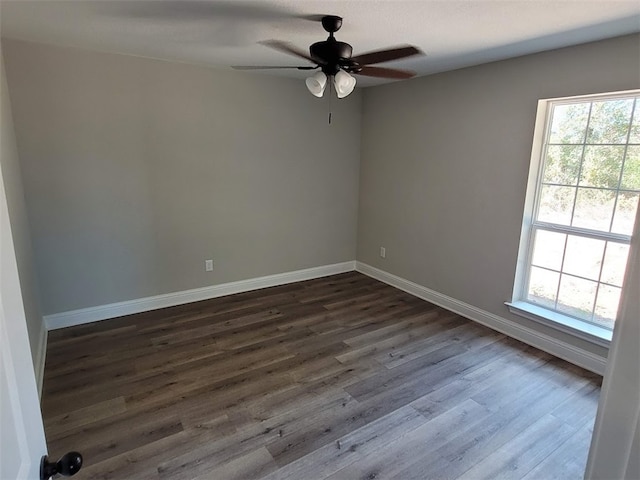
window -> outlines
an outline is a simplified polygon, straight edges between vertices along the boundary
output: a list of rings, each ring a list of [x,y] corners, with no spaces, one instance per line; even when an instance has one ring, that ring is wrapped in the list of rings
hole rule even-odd
[[[513,302],[508,305],[517,313],[527,313],[537,319],[549,320],[569,330],[608,340],[616,317],[640,193],[640,90],[620,94],[540,101],[527,197]]]

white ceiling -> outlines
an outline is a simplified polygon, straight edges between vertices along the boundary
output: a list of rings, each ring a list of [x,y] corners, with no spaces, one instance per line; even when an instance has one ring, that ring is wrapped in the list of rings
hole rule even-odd
[[[342,1],[281,0],[241,1],[143,0],[139,1],[95,0],[74,1],[46,0],[0,0],[0,33],[4,37],[228,68],[232,65],[305,65],[294,57],[270,49],[257,42],[272,39],[287,41],[304,50],[313,42],[325,39],[327,35],[320,24],[301,17],[305,15],[330,14],[342,16],[345,24],[335,37],[351,44],[355,54],[405,44],[415,45],[425,52],[426,56],[389,63],[382,66],[411,69],[424,75],[516,56],[640,31],[640,0],[444,0],[438,1],[376,0]],[[301,78],[309,74],[294,69],[251,73],[284,75]],[[377,85],[387,80],[358,77],[358,86]]]

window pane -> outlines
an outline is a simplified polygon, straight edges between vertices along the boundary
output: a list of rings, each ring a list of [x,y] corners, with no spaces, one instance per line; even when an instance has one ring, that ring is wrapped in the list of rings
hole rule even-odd
[[[542,230],[538,229],[535,234],[534,246],[532,260],[533,265],[544,267],[560,271],[562,264],[566,235],[564,234]]]
[[[633,190],[640,190],[640,146],[628,146],[624,166],[621,187],[622,189]]]
[[[560,274],[556,272],[551,271],[535,267],[532,267],[530,272],[529,285],[527,299],[531,302],[547,308],[554,309],[556,296]]]
[[[608,232],[611,224],[611,219],[613,215],[613,211],[615,196],[615,192],[600,190],[579,188],[577,193],[576,204],[572,225],[578,227]]]
[[[568,185],[576,185],[579,171],[582,154],[584,147],[582,146],[552,145],[548,147],[545,162],[543,183],[548,183]]]
[[[590,103],[579,103],[581,104],[560,105],[553,107],[553,117],[549,143],[560,143],[564,144],[579,143],[583,143],[584,141],[589,111]]]
[[[577,236],[569,235],[567,240],[567,244],[564,262],[562,269],[563,272],[591,279],[597,281],[600,275],[600,271],[604,252],[605,241]]]
[[[638,205],[638,199],[640,195],[636,193],[618,193],[618,199],[611,232],[628,235],[632,235],[636,212]]]
[[[557,310],[561,312],[587,320],[591,319],[597,287],[597,282],[581,279],[563,274],[561,278],[557,304]]]
[[[525,281],[525,291],[519,299],[568,315],[611,328],[614,322],[629,254],[628,241],[619,235],[630,236],[633,230],[640,199],[640,96],[635,92],[633,96],[575,97],[576,103],[551,102],[543,143],[542,169],[536,185],[535,212],[525,211],[525,218],[532,212],[534,219],[529,226],[527,250],[519,253],[519,260],[527,255],[527,270],[518,269],[518,282]],[[538,173],[536,162],[530,172]],[[527,192],[528,205],[532,191]]]
[[[555,223],[563,225],[570,225],[572,211],[575,193],[575,188],[569,187],[545,186],[541,188],[541,196],[538,216],[538,220],[546,222]]]
[[[622,286],[628,258],[629,249],[628,245],[611,242],[607,242],[605,257],[600,281],[618,286]]]
[[[587,143],[605,144],[610,143],[617,144],[626,143],[628,134],[631,114],[633,103],[633,99],[626,99],[622,100],[606,100],[593,103],[589,125],[587,139]]]
[[[636,103],[633,121],[630,134],[629,143],[640,143],[640,102],[636,98]]]
[[[593,321],[602,325],[608,328],[613,329],[615,319],[617,315],[621,292],[620,288],[601,285],[599,289],[595,308]]]
[[[620,177],[625,149],[623,146],[587,146],[585,150],[585,156],[582,169],[580,181],[580,186],[588,186],[617,189]]]

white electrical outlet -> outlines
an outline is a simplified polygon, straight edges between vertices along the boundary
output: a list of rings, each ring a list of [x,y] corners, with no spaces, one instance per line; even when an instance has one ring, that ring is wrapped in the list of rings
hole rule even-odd
[[[380,257],[382,258],[386,258],[386,248],[384,247],[380,247]]]
[[[211,259],[207,259],[209,260],[205,260],[205,270],[208,272],[213,271],[213,260]]]

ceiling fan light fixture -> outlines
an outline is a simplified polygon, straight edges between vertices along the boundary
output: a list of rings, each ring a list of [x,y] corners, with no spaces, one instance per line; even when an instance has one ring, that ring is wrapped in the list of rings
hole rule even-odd
[[[343,98],[347,96],[352,93],[355,87],[356,83],[356,79],[350,74],[343,70],[339,70],[336,74],[334,78],[334,82],[336,93],[338,98]]]
[[[310,93],[319,98],[322,97],[327,83],[327,76],[322,72],[318,72],[313,75],[309,77],[304,81]]]

